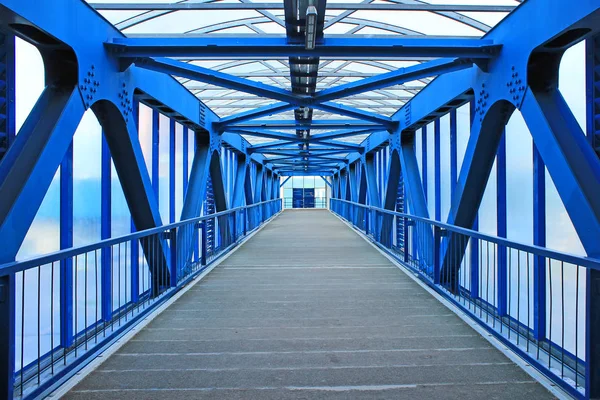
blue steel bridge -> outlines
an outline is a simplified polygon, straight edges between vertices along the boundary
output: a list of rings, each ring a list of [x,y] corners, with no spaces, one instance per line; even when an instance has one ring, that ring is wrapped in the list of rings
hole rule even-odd
[[[600,398],[600,2],[596,0],[439,0],[333,1],[319,0],[249,1],[162,1],[0,0],[0,398],[273,398]]]

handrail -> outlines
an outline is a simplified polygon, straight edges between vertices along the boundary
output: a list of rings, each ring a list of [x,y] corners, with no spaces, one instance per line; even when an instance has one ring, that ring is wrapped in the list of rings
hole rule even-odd
[[[160,233],[186,225],[212,219],[239,211],[246,210],[259,206],[283,200],[278,198],[231,209],[215,213],[189,219],[170,224],[144,230],[112,238],[106,239],[90,244],[57,251],[41,256],[31,258],[24,260],[7,263],[0,265],[0,276],[4,276],[15,273],[21,272],[30,268],[52,263],[75,255],[93,251],[116,244]]]
[[[488,235],[480,232],[444,223],[434,220],[405,213],[397,212],[381,208],[340,199],[330,199],[333,201],[337,201],[390,215],[427,223],[445,230],[498,244],[498,245],[510,247],[527,252],[535,253],[548,258],[558,259],[565,262],[588,268],[600,270],[600,259],[578,256],[573,254],[560,252],[535,245],[531,245],[495,236]]]
[[[278,198],[149,229],[0,266],[0,278],[14,274],[21,293],[5,303],[15,326],[12,349],[12,384],[16,394],[23,398],[36,398],[49,392],[124,333],[134,324],[171,297],[221,257],[233,249],[246,237],[282,210],[282,199]]]
[[[586,386],[592,378],[586,366],[585,355],[592,339],[584,333],[590,322],[585,316],[588,283],[584,269],[600,269],[600,259],[583,257],[516,242],[425,218],[341,199],[331,199],[331,211],[368,237],[377,246],[412,272],[427,285],[445,299],[456,306],[523,359],[576,398],[584,398]]]

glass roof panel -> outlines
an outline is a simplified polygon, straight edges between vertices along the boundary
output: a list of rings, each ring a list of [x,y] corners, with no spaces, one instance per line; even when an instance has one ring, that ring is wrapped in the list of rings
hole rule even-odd
[[[323,31],[325,38],[371,35],[371,38],[396,38],[407,35],[416,36],[431,35],[448,38],[454,37],[479,38],[507,16],[510,8],[520,5],[519,0],[327,0]],[[196,37],[259,37],[263,35],[286,36],[286,13],[283,0],[129,0],[87,0],[93,7],[100,3],[110,6],[96,9],[127,36],[153,36],[157,37],[192,34]],[[285,57],[242,57],[227,56],[208,58],[199,53],[172,59],[249,80],[251,84],[260,83],[298,93],[312,93],[310,86],[316,84],[316,92],[360,81],[378,75],[417,65],[436,59],[431,57],[371,57],[359,58],[350,53],[343,57],[310,57],[312,64]],[[185,78],[174,77],[219,116],[224,117],[246,112],[278,102],[272,99]],[[388,117],[395,113],[435,77],[431,76],[337,99],[335,103]],[[353,120],[344,116],[316,109],[311,111],[313,120]],[[260,118],[260,121],[277,120],[295,120],[298,114],[291,110]],[[406,10],[406,5],[425,8],[435,5],[459,7],[456,11]],[[363,133],[335,140],[341,143],[360,144],[369,134]],[[242,135],[252,145],[274,142],[272,138]],[[332,131],[312,128],[311,136]],[[477,6],[478,9],[463,10],[465,6]],[[299,25],[300,33],[304,36],[304,27]],[[294,133],[293,128],[281,132]],[[347,154],[337,154],[333,157],[343,157]],[[159,5],[163,9],[151,9]],[[297,145],[289,148],[297,150]]]

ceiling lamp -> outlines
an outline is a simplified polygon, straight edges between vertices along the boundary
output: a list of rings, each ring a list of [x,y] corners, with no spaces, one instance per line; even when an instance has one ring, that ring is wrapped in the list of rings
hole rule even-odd
[[[307,7],[306,13],[306,17],[305,38],[306,38],[305,47],[308,50],[315,50],[316,37],[317,15],[317,11],[315,5],[311,5]]]

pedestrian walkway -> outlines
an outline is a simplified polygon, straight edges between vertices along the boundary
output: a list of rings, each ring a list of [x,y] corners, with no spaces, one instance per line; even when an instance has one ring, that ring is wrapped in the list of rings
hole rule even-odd
[[[66,399],[389,399],[482,399],[551,398],[551,394],[331,213],[325,210],[305,211],[285,211],[188,291],[71,391]]]

